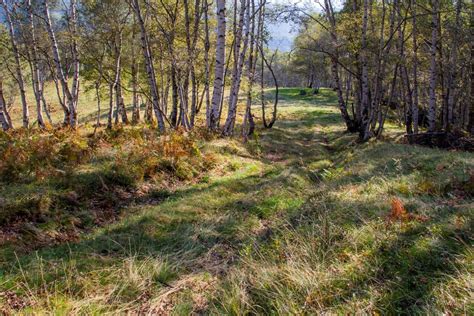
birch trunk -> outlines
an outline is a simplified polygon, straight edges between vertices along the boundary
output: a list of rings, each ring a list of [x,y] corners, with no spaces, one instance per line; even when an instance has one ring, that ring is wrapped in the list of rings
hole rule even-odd
[[[140,107],[138,93],[138,86],[139,66],[137,61],[136,50],[136,33],[135,22],[134,23],[132,34],[132,45],[131,50],[132,58],[131,73],[132,95],[132,105],[133,109],[132,118],[132,123],[137,124],[140,120]],[[135,16],[133,20],[135,21]]]
[[[77,125],[77,111],[79,94],[80,84],[79,80],[80,70],[80,64],[79,59],[77,37],[78,37],[77,26],[77,0],[70,0],[70,15],[68,24],[69,24],[71,36],[71,52],[72,56],[73,78],[71,90],[72,99],[71,103],[70,116],[70,122],[72,127],[75,128]]]
[[[44,97],[42,88],[38,57],[38,53],[36,37],[36,32],[34,22],[33,8],[32,7],[31,0],[27,0],[26,4],[27,4],[28,13],[29,21],[29,27],[31,39],[31,67],[33,91],[34,93],[36,103],[37,117],[38,124],[40,128],[44,128],[45,126],[41,108],[42,106],[42,101]]]
[[[213,92],[212,98],[209,124],[208,128],[212,130],[217,129],[220,107],[221,100],[223,93],[223,81],[224,77],[225,55],[226,27],[226,9],[225,0],[216,0],[217,6],[217,16],[218,20],[217,31],[216,50],[215,67],[215,72]]]
[[[401,12],[400,3],[401,2],[397,1],[397,13],[399,22],[398,33],[398,37],[399,55],[401,60],[400,69],[400,74],[403,86],[402,92],[403,90],[405,109],[404,114],[405,118],[405,122],[406,130],[407,134],[413,134],[412,123],[412,109],[413,107],[412,94],[408,72],[406,64],[405,43],[405,26]]]
[[[466,115],[468,119],[467,130],[471,135],[474,135],[474,0],[471,1],[470,20],[470,42],[471,40],[470,49],[470,84],[471,82],[470,90],[470,94],[468,98],[470,99],[469,105],[466,110],[468,115]]]
[[[109,109],[107,117],[107,129],[111,129],[113,126],[112,122],[113,118],[114,99],[114,83],[112,82],[110,83],[109,84]]]
[[[368,140],[370,137],[369,128],[370,124],[369,119],[369,108],[370,104],[369,95],[368,69],[367,54],[367,35],[368,13],[368,0],[363,0],[363,5],[362,36],[361,45],[362,45],[361,52],[361,64],[362,74],[361,81],[362,95],[361,99],[362,115],[362,125],[360,131],[359,138],[364,141]]]
[[[152,99],[153,109],[157,118],[158,123],[158,127],[161,133],[164,133],[166,130],[163,115],[160,108],[160,99],[158,91],[156,77],[154,69],[153,60],[149,43],[148,38],[147,32],[143,18],[141,12],[140,6],[138,0],[132,0],[132,7],[134,11],[141,30],[141,37],[142,47],[146,68]]]
[[[67,124],[74,128],[75,128],[77,115],[76,112],[76,102],[74,98],[73,94],[69,88],[63,68],[59,52],[58,44],[57,42],[55,33],[53,29],[52,22],[47,1],[48,0],[43,0],[43,7],[45,18],[46,26],[50,40],[53,54],[53,60],[56,70],[56,75],[59,82],[61,84],[62,90],[66,98],[67,105],[68,111],[68,120]],[[79,74],[78,70],[78,66],[79,65],[75,64],[74,68],[76,68],[74,76],[75,80],[75,84],[73,86],[73,92],[78,88],[78,78]],[[75,0],[71,1],[71,6],[75,5]]]
[[[436,95],[437,77],[436,52],[437,48],[438,36],[438,22],[439,0],[431,0],[432,6],[432,30],[430,50],[430,68],[429,91],[429,97],[428,120],[428,132],[434,132],[436,128],[436,105],[437,99]]]
[[[255,45],[259,43],[258,34],[256,39],[255,32],[256,28],[255,21],[255,17],[256,13],[255,8],[255,0],[251,0],[251,6],[248,10],[250,15],[250,9],[252,14],[250,30],[250,44],[248,60],[247,71],[247,81],[248,79],[247,96],[246,109],[243,124],[242,131],[242,135],[244,139],[253,134],[255,126],[251,109],[252,101],[252,96],[255,73],[256,67],[255,68],[257,54]],[[257,32],[260,30],[258,28]]]
[[[97,109],[96,124],[94,130],[94,135],[96,131],[100,126],[101,124],[100,120],[101,112],[101,105],[100,86],[101,88],[100,78],[95,84],[96,99],[97,103]]]
[[[5,16],[7,21],[10,38],[15,62],[16,78],[15,78],[18,84],[22,104],[22,108],[23,116],[22,115],[24,129],[29,127],[29,109],[26,97],[24,78],[21,64],[21,60],[16,39],[15,31],[10,11],[7,4],[6,4],[5,0],[0,0],[0,4],[3,8],[5,12]]]
[[[242,0],[241,3],[239,24],[236,36],[236,45],[234,53],[236,59],[234,62],[235,65],[232,77],[233,78],[230,92],[228,110],[228,114],[223,131],[223,135],[229,136],[233,134],[236,119],[238,96],[241,82],[243,67],[248,47],[250,28],[250,15],[248,11],[248,0]],[[243,48],[240,50],[244,26],[246,29],[243,40]]]
[[[173,127],[177,127],[178,119],[178,106],[179,100],[178,89],[178,85],[176,75],[176,67],[174,63],[172,63],[171,68],[171,76],[172,96],[172,108],[170,116],[170,120]]]
[[[385,28],[385,23],[386,9],[385,0],[382,0],[382,12],[380,32],[380,37],[378,49],[377,63],[377,67],[375,75],[374,90],[374,95],[371,102],[370,125],[371,131],[375,131],[377,120],[376,118],[380,109],[380,102],[383,97],[382,85],[383,79],[383,74],[385,71],[385,57],[383,53],[384,49],[383,49],[385,42],[384,34]]]
[[[418,90],[418,48],[417,37],[418,33],[417,26],[417,22],[416,18],[417,12],[416,8],[417,4],[416,0],[412,0],[412,13],[413,17],[412,22],[412,30],[413,52],[413,92],[412,90],[413,98],[412,110],[413,124],[413,130],[416,135],[419,131],[419,126],[418,124],[419,118],[418,101],[419,103]]]
[[[331,2],[330,0],[324,0],[324,8],[330,27],[330,35],[333,42],[334,47],[334,52],[331,58],[331,71],[337,94],[338,99],[338,103],[341,115],[346,125],[348,131],[352,132],[356,132],[357,128],[355,122],[351,119],[347,110],[347,104],[345,103],[342,89],[341,82],[339,77],[338,56],[338,39],[336,31],[336,22]]]
[[[11,123],[9,119],[8,111],[7,107],[3,93],[3,80],[0,79],[0,124],[4,132],[12,128]]]
[[[209,127],[210,125],[210,115],[211,111],[210,94],[210,74],[209,53],[210,49],[209,26],[209,19],[208,15],[209,7],[208,0],[204,0],[204,51],[205,73],[205,81],[204,86],[205,84],[204,91],[205,95],[206,113],[206,126]]]
[[[446,127],[449,131],[453,122],[453,114],[455,106],[455,98],[457,94],[457,90],[456,81],[458,76],[457,71],[458,50],[457,45],[459,38],[458,34],[462,31],[460,25],[460,19],[462,4],[462,0],[457,0],[456,7],[456,12],[455,23],[452,37],[450,63],[450,72],[449,77],[448,84],[447,119],[447,123]]]

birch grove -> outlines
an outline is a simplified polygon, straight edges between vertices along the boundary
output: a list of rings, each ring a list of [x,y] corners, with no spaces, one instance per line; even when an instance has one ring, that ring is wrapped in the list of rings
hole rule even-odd
[[[343,2],[343,8],[335,11],[336,1],[325,0],[320,3],[324,13],[307,13],[292,5],[284,7],[287,14],[300,21],[301,28],[295,43],[294,58],[312,53],[317,57],[305,61],[308,69],[313,69],[317,59],[323,60],[332,77],[325,82],[335,90],[342,117],[349,132],[358,134],[361,141],[382,136],[387,118],[405,126],[408,141],[430,143],[448,137],[463,137],[473,132],[468,123],[472,114],[472,34],[469,30],[474,9],[472,1],[414,1],[386,0],[376,1],[356,0]]]
[[[81,91],[93,90],[97,106],[95,129],[101,126],[101,112],[107,118],[106,128],[143,121],[156,125],[160,134],[175,129],[191,130],[200,125],[215,133],[225,136],[240,135],[245,139],[252,134],[258,124],[254,118],[253,107],[260,102],[262,127],[271,127],[277,118],[278,96],[274,100],[269,121],[269,102],[276,94],[267,95],[266,88],[302,83],[317,90],[322,84],[335,90],[339,110],[349,132],[358,134],[361,141],[382,136],[387,118],[403,125],[410,139],[471,132],[473,112],[472,99],[472,35],[467,27],[472,24],[473,8],[470,1],[449,1],[353,0],[340,3],[329,0],[319,1],[320,11],[310,12],[293,5],[271,6],[264,0],[215,1],[189,0],[73,0],[65,2],[50,0],[33,1],[2,0],[0,4],[4,15],[4,45],[9,50],[3,57],[8,75],[3,79],[15,84],[21,105],[23,127],[37,126],[41,128],[58,124],[77,129],[81,112]],[[285,15],[300,24],[291,54],[267,48],[271,38],[267,22]],[[58,105],[64,116],[62,122],[55,121],[51,114],[52,103]],[[8,110],[6,104],[1,108],[2,129],[13,126],[6,119]],[[44,93],[49,85],[54,87],[54,99]],[[35,104],[36,115],[33,122],[28,103]],[[260,84],[260,92],[256,94],[253,87]],[[26,92],[31,90],[33,97],[30,101]],[[284,66],[282,58],[286,58],[290,66]],[[101,109],[101,104],[108,104],[108,110]]]

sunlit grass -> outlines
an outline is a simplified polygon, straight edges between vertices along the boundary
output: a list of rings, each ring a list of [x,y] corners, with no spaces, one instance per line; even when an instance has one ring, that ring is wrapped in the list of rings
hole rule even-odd
[[[99,314],[103,313],[174,314],[282,314],[468,314],[473,314],[473,194],[472,177],[474,158],[471,153],[439,150],[394,142],[402,132],[393,125],[388,125],[387,140],[358,144],[354,135],[344,133],[333,92],[323,88],[318,95],[300,95],[300,89],[282,89],[278,120],[273,130],[258,129],[256,135],[245,144],[237,139],[216,139],[198,142],[201,154],[214,153],[218,164],[195,179],[184,181],[174,188],[158,187],[149,194],[159,201],[139,200],[124,206],[115,220],[88,228],[75,239],[30,249],[20,242],[0,245],[0,254],[5,254],[0,263],[0,296],[0,306],[10,313]],[[24,192],[40,194],[48,186],[19,184],[14,190],[2,187],[0,193],[13,200]],[[399,198],[413,220],[390,220],[392,198]],[[84,171],[100,170],[110,156],[108,150]],[[253,109],[258,120],[261,114],[257,104]],[[6,304],[8,298],[18,305]],[[51,232],[62,230],[57,225]]]

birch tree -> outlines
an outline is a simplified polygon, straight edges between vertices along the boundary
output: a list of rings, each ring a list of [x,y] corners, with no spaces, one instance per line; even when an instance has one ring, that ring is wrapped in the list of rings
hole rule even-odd
[[[16,75],[15,79],[18,85],[19,89],[22,106],[22,110],[23,116],[22,115],[23,125],[24,128],[28,128],[30,119],[29,114],[29,109],[26,97],[26,91],[23,71],[22,68],[21,58],[17,42],[15,29],[14,24],[12,18],[12,14],[6,0],[0,0],[0,4],[4,10],[5,16],[8,26],[9,33],[11,42],[11,46],[15,62],[15,67]]]
[[[214,130],[217,128],[219,115],[220,105],[224,87],[223,86],[224,75],[225,59],[226,29],[226,5],[225,0],[216,0],[217,8],[217,34],[216,47],[215,60],[214,79],[213,90],[208,129]]]
[[[158,92],[156,76],[154,68],[152,53],[150,47],[149,43],[147,30],[145,24],[141,11],[140,5],[138,0],[131,0],[130,4],[133,9],[138,23],[140,27],[141,35],[142,49],[145,62],[147,75],[151,94],[151,100],[154,112],[158,122],[158,127],[161,133],[164,133],[166,130],[163,114],[161,110],[160,97]]]
[[[43,0],[44,19],[49,36],[51,48],[53,55],[53,60],[56,72],[56,76],[65,95],[68,110],[67,114],[69,115],[67,122],[72,128],[76,128],[77,124],[77,105],[79,93],[79,60],[77,46],[77,2],[74,0],[70,0],[69,25],[69,29],[71,33],[71,46],[73,70],[73,79],[72,86],[70,87],[66,78],[66,75],[63,69],[65,69],[61,58],[58,44],[53,26],[49,7],[48,0]]]
[[[243,68],[248,47],[250,28],[250,15],[248,9],[248,0],[241,0],[239,23],[235,32],[234,57],[235,58],[232,76],[232,81],[230,91],[228,107],[228,115],[223,130],[223,135],[228,136],[232,135],[234,128],[236,119],[237,111],[238,94],[239,94]],[[241,43],[243,39],[243,46],[241,49]],[[245,28],[245,34],[242,32]]]
[[[432,8],[431,7],[432,12],[431,33],[430,56],[430,68],[429,91],[429,97],[428,120],[428,132],[434,132],[436,128],[436,106],[437,98],[436,94],[437,78],[437,62],[436,57],[438,37],[438,23],[439,0],[431,0]]]

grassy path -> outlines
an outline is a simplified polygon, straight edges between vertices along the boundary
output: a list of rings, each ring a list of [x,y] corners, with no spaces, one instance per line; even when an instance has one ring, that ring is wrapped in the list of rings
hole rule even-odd
[[[159,205],[137,205],[129,207],[121,220],[82,237],[78,242],[44,248],[35,253],[20,255],[16,261],[0,267],[0,306],[8,313],[138,313],[187,315],[191,313],[218,314],[310,314],[323,311],[332,313],[371,312],[387,313],[442,312],[473,313],[472,188],[468,174],[474,170],[474,157],[468,153],[453,153],[386,142],[357,145],[353,136],[344,134],[332,93],[325,89],[320,96],[298,96],[298,90],[283,90],[279,121],[272,130],[260,131],[255,139],[244,145],[238,142],[223,140],[214,141],[207,149],[220,151],[228,160],[228,169],[209,176],[205,181],[165,196]],[[388,221],[393,198],[401,200],[411,219]]]

